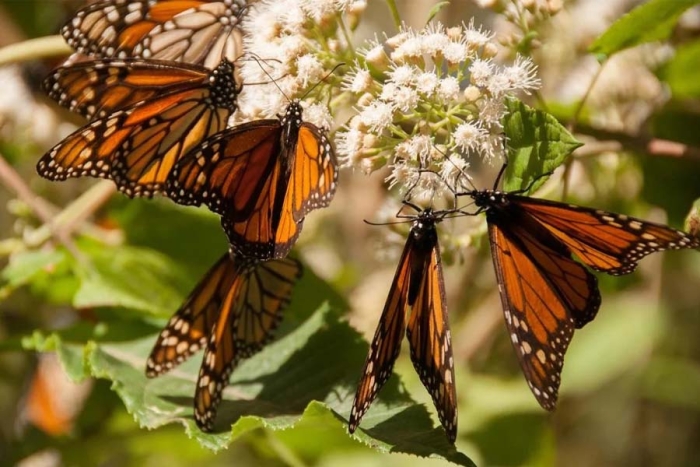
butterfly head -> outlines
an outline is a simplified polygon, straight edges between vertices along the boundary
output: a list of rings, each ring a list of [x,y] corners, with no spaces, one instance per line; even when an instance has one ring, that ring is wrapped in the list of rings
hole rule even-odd
[[[211,71],[209,78],[211,90],[211,96],[214,106],[226,108],[232,111],[236,110],[237,106],[236,102],[238,94],[241,92],[242,86],[237,83],[235,77],[235,65],[225,57],[215,69]]]

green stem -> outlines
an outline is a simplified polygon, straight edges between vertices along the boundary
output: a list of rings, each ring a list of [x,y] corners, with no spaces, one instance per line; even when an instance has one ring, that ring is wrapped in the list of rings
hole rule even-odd
[[[18,62],[67,55],[73,51],[65,42],[61,36],[57,35],[27,40],[19,43],[12,44],[0,49],[0,66]]]
[[[390,10],[395,25],[398,31],[399,30],[400,30],[402,23],[402,21],[396,4],[395,0],[386,0],[387,5]]]
[[[352,38],[343,20],[343,16],[338,13],[337,18],[339,25],[347,44],[349,50],[354,57],[355,52],[352,41]]]

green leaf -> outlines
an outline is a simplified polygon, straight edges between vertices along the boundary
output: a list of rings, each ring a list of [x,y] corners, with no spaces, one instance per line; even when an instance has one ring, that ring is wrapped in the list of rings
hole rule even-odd
[[[662,79],[666,81],[670,87],[674,98],[676,99],[691,98],[696,98],[700,97],[700,76],[697,65],[700,61],[700,41],[695,41],[688,44],[685,44],[677,48],[673,57],[663,68],[660,73]]]
[[[663,40],[669,37],[678,19],[683,12],[700,2],[700,0],[651,0],[634,9],[613,23],[610,28],[594,41],[589,50],[590,52],[609,56],[624,49],[648,42]]]
[[[582,145],[551,115],[543,111],[532,109],[517,99],[509,98],[506,101],[507,113],[504,119],[504,129],[507,135],[509,152],[508,157],[509,162],[503,187],[504,191],[514,191],[526,189],[532,193],[545,182],[547,177],[543,176],[557,168],[574,150]]]
[[[220,217],[205,208],[196,209],[177,205],[169,200],[159,200],[131,199],[117,197],[110,215],[123,227],[127,244],[148,248],[162,253],[178,263],[182,269],[187,271],[190,278],[195,280],[202,275],[227,248],[227,240],[220,223]]]
[[[89,252],[90,262],[79,269],[80,285],[73,299],[73,304],[76,308],[97,307],[120,307],[160,314],[171,314],[181,304],[187,285],[186,276],[175,263],[165,256],[148,249],[122,246],[114,248],[98,248],[83,250]]]
[[[39,251],[27,251],[12,256],[9,264],[2,272],[1,277],[14,287],[18,287],[28,283],[38,274],[43,272],[47,269],[62,263],[66,260],[66,255],[64,251],[54,250],[43,250]]]
[[[78,349],[71,344],[71,354],[59,351],[65,345],[57,333],[45,338],[38,334],[27,340],[26,347],[44,350],[56,349],[72,375],[87,373],[99,378],[107,379],[141,427],[154,428],[172,423],[182,423],[186,434],[208,449],[218,451],[251,430],[261,427],[273,430],[292,428],[302,420],[325,424],[327,429],[345,431],[357,381],[368,349],[367,343],[343,320],[341,310],[348,308],[343,300],[310,271],[306,270],[298,283],[276,340],[255,356],[242,362],[234,371],[219,408],[215,434],[203,433],[196,428],[192,413],[192,397],[201,359],[195,356],[169,373],[158,378],[148,380],[144,374],[145,362],[158,333],[126,341],[107,341],[103,336]],[[399,452],[425,457],[445,459],[460,465],[474,465],[469,459],[448,443],[442,428],[435,426],[425,406],[413,401],[394,375],[383,389],[353,437],[381,452]],[[329,297],[337,308],[330,307],[325,297]]]

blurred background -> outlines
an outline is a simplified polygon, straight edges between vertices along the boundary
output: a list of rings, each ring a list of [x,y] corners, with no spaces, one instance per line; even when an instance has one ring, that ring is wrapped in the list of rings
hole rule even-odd
[[[108,379],[84,378],[76,384],[66,373],[66,355],[20,349],[53,347],[32,334],[70,328],[93,329],[104,321],[139,323],[139,336],[155,333],[168,314],[146,316],[126,309],[108,311],[69,306],[81,279],[68,263],[46,260],[56,252],[44,221],[71,205],[76,241],[81,249],[104,245],[130,245],[159,252],[180,266],[167,277],[176,293],[172,301],[157,295],[173,310],[226,245],[216,219],[207,213],[187,214],[165,200],[130,200],[85,178],[55,184],[40,178],[33,169],[39,157],[82,122],[56,106],[39,91],[42,78],[64,57],[46,60],[0,67],[0,267],[4,268],[0,283],[0,465],[46,466],[63,465],[221,465],[320,466],[369,465],[441,465],[447,461],[397,454],[382,454],[348,437],[340,420],[302,422],[291,430],[252,429],[235,440],[227,450],[215,453],[188,437],[179,423],[151,430],[141,429]],[[552,415],[539,408],[522,376],[505,329],[486,238],[461,239],[474,248],[447,249],[445,275],[457,374],[460,428],[457,448],[479,465],[513,466],[700,465],[700,254],[690,251],[648,256],[633,275],[617,278],[599,275],[603,303],[596,320],[575,335],[566,357],[559,407]],[[586,49],[611,23],[641,2],[584,0],[539,2],[548,3],[556,14],[532,22],[537,35],[530,47],[544,88],[529,104],[554,113],[564,125],[572,124],[578,104],[596,78],[573,132],[586,145],[574,153],[573,162],[547,185],[546,196],[631,215],[681,228],[700,191],[700,96],[698,58],[700,47],[700,9],[691,9],[680,19],[669,40],[629,49],[614,56],[604,67]],[[347,322],[367,339],[373,336],[405,237],[405,230],[366,225],[363,220],[378,220],[390,196],[383,181],[386,173],[365,174],[346,169],[332,207],[310,215],[296,251],[310,269],[348,302]],[[71,0],[0,0],[0,47],[55,33],[83,2]],[[520,32],[503,15],[507,1],[455,0],[436,15],[448,25],[475,20],[509,44]],[[383,31],[394,32],[385,2],[371,1],[355,38],[359,42]],[[405,346],[396,369],[412,398],[435,409],[412,367]],[[412,26],[421,28],[436,2],[428,0],[397,1],[403,19]],[[490,188],[498,167],[477,167],[475,185]],[[458,226],[445,225],[445,234],[459,237]],[[121,266],[125,275],[134,274],[126,260]],[[359,376],[361,365],[348,371]]]

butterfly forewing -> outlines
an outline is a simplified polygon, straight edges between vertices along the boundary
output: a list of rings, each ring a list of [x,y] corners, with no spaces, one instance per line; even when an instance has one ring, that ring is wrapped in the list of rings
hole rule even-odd
[[[107,60],[85,61],[69,66],[58,67],[44,80],[43,87],[48,95],[62,106],[87,118],[103,117],[112,112],[120,110],[163,93],[176,91],[205,85],[210,71],[199,66],[177,65],[167,62],[156,61],[105,59]]]
[[[457,420],[456,391],[454,381],[454,367],[450,333],[439,249],[436,232],[427,231],[425,236],[418,239],[416,248],[423,250],[421,257],[425,261],[422,266],[424,273],[415,277],[420,280],[415,301],[411,302],[409,296],[410,316],[407,325],[407,336],[410,345],[412,362],[423,384],[431,395],[440,420],[451,443],[455,441],[457,433]]]
[[[576,327],[581,327],[594,318],[600,305],[600,297],[595,277],[582,266],[571,259],[570,255],[545,229],[523,216],[512,215],[494,210],[488,213],[491,250],[504,311],[505,320],[513,346],[531,390],[542,407],[548,410],[554,409],[557,400],[564,355]]]
[[[328,206],[335,192],[338,176],[337,163],[333,147],[323,131],[308,123],[303,123],[299,130],[298,139],[294,161],[293,174],[289,189],[293,193],[289,194],[293,201],[294,220],[300,221],[312,210]]]
[[[281,314],[290,301],[294,284],[301,274],[301,265],[295,260],[287,258],[262,263],[241,265],[223,304],[217,321],[209,339],[196,385],[194,404],[196,424],[203,430],[211,431],[224,386],[228,385],[229,376],[240,360],[248,357],[260,350],[270,338],[281,318]]]
[[[208,137],[224,129],[230,116],[236,108],[235,100],[239,90],[233,76],[233,65],[224,60],[217,69],[209,72],[197,85],[182,87],[155,96],[96,120],[70,135],[41,158],[37,166],[40,175],[51,180],[63,180],[69,177],[88,176],[113,179],[120,191],[129,196],[151,196],[155,193],[164,191],[166,181],[174,164]]]
[[[219,314],[222,305],[231,287],[235,274],[235,264],[226,252],[204,276],[182,305],[173,316],[160,334],[156,343],[147,361],[146,372],[147,377],[155,377],[168,371],[182,362],[205,345]]]
[[[390,377],[396,360],[399,354],[406,326],[405,319],[409,290],[411,281],[417,280],[413,274],[421,274],[421,271],[414,271],[411,266],[416,262],[413,236],[409,234],[383,310],[359,381],[349,420],[349,430],[352,434],[356,429],[380,390]],[[419,264],[423,262],[418,260]]]
[[[584,207],[525,197],[512,196],[513,201],[519,205],[531,216],[544,226],[560,241],[564,244],[585,264],[593,269],[615,275],[632,273],[642,258],[654,252],[672,249],[700,248],[700,239],[669,227],[628,216]]]
[[[97,57],[110,57],[121,58],[132,57],[167,60],[197,64],[213,69],[223,57],[235,62],[242,53],[242,40],[239,28],[240,18],[245,12],[246,2],[242,0],[102,0],[80,9],[75,17],[62,28],[61,32],[68,44],[79,52]]]

